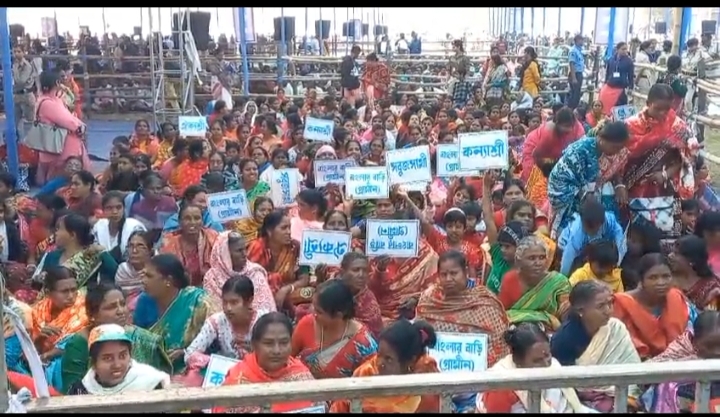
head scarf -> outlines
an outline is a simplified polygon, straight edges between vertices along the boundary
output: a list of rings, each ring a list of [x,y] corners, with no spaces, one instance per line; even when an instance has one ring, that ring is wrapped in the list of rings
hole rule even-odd
[[[518,246],[521,240],[530,235],[528,230],[521,222],[517,221],[510,221],[503,226],[500,230],[498,234],[497,241],[500,243],[504,243],[509,244],[514,246]]]

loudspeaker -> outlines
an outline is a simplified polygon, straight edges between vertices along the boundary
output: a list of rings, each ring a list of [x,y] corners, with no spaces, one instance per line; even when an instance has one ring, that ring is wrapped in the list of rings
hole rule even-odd
[[[655,23],[655,34],[666,34],[667,30],[667,23],[662,21],[659,21]]]
[[[315,20],[315,35],[317,39],[322,39],[324,40],[329,39],[330,30],[331,26],[331,20]]]
[[[701,23],[701,33],[704,34],[710,34],[714,35],[716,32],[716,28],[717,22],[714,20],[703,20]]]
[[[387,26],[377,25],[375,25],[374,28],[374,34],[375,36],[386,35],[388,30]]]
[[[362,37],[364,37],[368,35],[369,33],[369,24],[362,23]]]
[[[25,29],[23,25],[19,24],[10,24],[9,27],[9,31],[11,39],[19,38],[24,37],[25,33]]]
[[[344,37],[348,37],[349,29],[348,31],[350,24],[347,22],[346,22],[342,24],[342,36]]]
[[[284,25],[283,22],[283,17],[278,17],[274,18],[274,41],[282,41],[282,26],[284,26],[285,34],[285,41],[292,39],[295,35],[295,17],[289,16],[284,16]]]
[[[172,29],[173,33],[172,38],[174,44],[174,48],[177,49],[180,47],[178,32],[188,31],[188,19],[189,21],[189,28],[195,41],[195,46],[198,51],[207,51],[210,39],[209,36],[209,27],[211,18],[211,14],[207,12],[192,12],[184,14],[185,18],[180,22],[180,13],[173,13],[172,20]]]
[[[360,20],[356,19],[343,23],[342,29],[343,27],[342,36],[357,39],[361,38],[363,36],[362,31],[362,24]]]

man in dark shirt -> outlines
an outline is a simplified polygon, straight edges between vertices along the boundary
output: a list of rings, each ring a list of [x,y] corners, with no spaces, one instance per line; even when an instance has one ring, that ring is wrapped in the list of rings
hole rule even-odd
[[[350,55],[346,56],[343,60],[340,67],[340,83],[342,88],[343,96],[347,103],[354,107],[360,90],[360,82],[359,78],[360,72],[359,67],[356,60],[360,54],[361,50],[360,46],[354,45],[351,50]]]

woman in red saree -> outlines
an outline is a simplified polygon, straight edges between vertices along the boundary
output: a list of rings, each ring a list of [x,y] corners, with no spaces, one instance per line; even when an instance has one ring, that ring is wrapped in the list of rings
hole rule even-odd
[[[200,183],[203,175],[207,172],[209,168],[208,155],[205,154],[205,149],[204,140],[191,140],[188,145],[187,149],[188,153],[187,157],[178,162],[176,159],[176,165],[171,169],[168,181],[173,193],[176,197],[180,197],[188,186]],[[170,159],[166,164],[172,161]]]
[[[374,293],[368,287],[370,268],[368,258],[361,252],[354,251],[345,254],[342,261],[341,270],[336,278],[344,281],[350,288],[354,295],[355,311],[355,319],[364,324],[376,339],[378,337],[383,327],[382,317],[380,307]]]
[[[670,265],[673,271],[673,282],[676,287],[682,290],[687,298],[700,310],[718,310],[720,306],[720,280],[711,269],[708,260],[709,256],[705,241],[700,237],[693,235],[681,236],[677,241],[669,257]]]
[[[692,198],[695,191],[694,176],[692,170],[692,154],[697,149],[698,144],[687,124],[671,109],[674,94],[672,88],[665,84],[655,84],[650,89],[647,100],[647,107],[638,114],[627,119],[625,123],[628,128],[630,139],[627,146],[629,152],[623,176],[623,184],[626,188],[630,203],[631,210],[642,212],[649,199],[661,199],[670,200],[663,206],[672,208],[650,220],[661,230],[666,238],[677,238],[682,232],[680,217],[680,199]]]
[[[605,119],[605,115],[603,111],[604,107],[603,108],[603,103],[599,100],[595,100],[592,104],[591,110],[586,113],[586,121],[588,125],[592,128],[597,127],[598,123]]]
[[[174,255],[181,260],[190,279],[191,285],[202,288],[204,275],[210,270],[210,262],[212,249],[218,237],[218,231],[203,226],[203,213],[201,207],[189,204],[181,207],[178,216],[181,229],[164,234],[161,239],[160,253],[166,253]]]
[[[158,139],[152,134],[149,122],[144,119],[139,119],[135,125],[135,130],[133,134],[130,138],[130,151],[132,155],[145,154],[149,156],[153,165],[157,159],[160,145]]]
[[[561,108],[553,117],[553,121],[545,123],[528,135],[524,143],[521,157],[522,171],[521,179],[527,184],[527,199],[537,207],[545,207],[547,200],[547,178],[551,168],[557,161],[566,147],[571,143],[584,136],[585,132],[581,123],[577,121],[572,111],[568,108]]]
[[[369,53],[366,58],[365,72],[362,78],[363,89],[367,102],[367,108],[371,110],[375,108],[375,100],[379,100],[385,97],[390,85],[390,72],[388,67],[385,63],[381,63],[375,53]]]
[[[314,377],[305,365],[300,360],[293,357],[291,340],[292,332],[292,324],[289,318],[282,313],[272,312],[260,317],[255,323],[251,343],[253,353],[247,355],[227,372],[223,385],[230,386],[245,384],[299,381],[313,381]],[[297,412],[319,412],[309,410],[321,409],[324,413],[324,404],[318,404],[308,401],[299,400],[285,403],[276,403],[271,405],[271,412],[278,413]],[[227,413],[240,414],[261,413],[260,407],[235,407],[228,409],[217,407],[213,409],[213,413]]]
[[[279,309],[284,309],[294,314],[296,305],[305,304],[308,308],[314,293],[314,289],[310,284],[309,272],[307,267],[298,267],[300,244],[290,237],[290,218],[282,211],[278,210],[270,213],[263,219],[259,238],[249,244],[247,257],[249,261],[259,264],[266,269],[270,286]]]

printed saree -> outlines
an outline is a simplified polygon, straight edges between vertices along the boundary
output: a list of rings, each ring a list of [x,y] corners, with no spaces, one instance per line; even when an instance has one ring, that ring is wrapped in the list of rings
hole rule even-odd
[[[716,277],[699,279],[692,287],[684,292],[687,298],[700,310],[718,310],[720,307],[720,279]]]
[[[93,249],[86,248],[73,255],[62,263],[60,263],[63,253],[63,249],[57,249],[45,254],[36,270],[38,273],[49,267],[62,266],[72,270],[75,274],[79,288],[85,287],[91,281],[99,281],[103,278],[106,280],[113,280],[116,274],[118,265],[114,258],[106,251],[99,252]]]
[[[510,305],[507,311],[509,322],[515,324],[525,322],[533,322],[547,326],[545,331],[554,331],[560,327],[560,319],[568,308],[569,296],[571,287],[567,278],[560,273],[552,271],[547,274],[545,278],[536,285],[524,292],[517,270],[512,270],[505,275],[500,291],[499,298],[506,307]]]
[[[300,245],[297,241],[292,240],[290,244],[284,247],[280,253],[273,255],[268,246],[265,238],[260,238],[252,242],[248,247],[248,252],[247,256],[249,261],[259,264],[267,271],[269,284],[271,289],[274,294],[282,287],[296,281],[299,272],[306,272],[307,268],[299,267],[298,264]],[[296,288],[293,293],[289,295],[290,302],[294,305],[310,303],[314,294],[315,289],[311,286],[300,288]]]
[[[183,244],[181,231],[175,231],[164,234],[158,252],[170,254],[174,255],[183,262],[186,272],[189,274],[192,286],[202,287],[203,278],[205,274],[211,267],[210,262],[213,245],[217,239],[219,234],[215,230],[204,227],[200,231],[197,246],[194,250],[188,250]]]
[[[88,318],[86,314],[84,294],[80,293],[76,298],[75,303],[71,306],[64,309],[58,314],[53,317],[52,312],[53,306],[50,298],[45,298],[39,301],[32,309],[32,327],[30,334],[36,342],[40,336],[40,331],[47,326],[51,326],[60,329],[60,333],[56,335],[45,337],[39,345],[39,353],[44,353],[49,351],[62,339],[80,330],[88,325]]]

